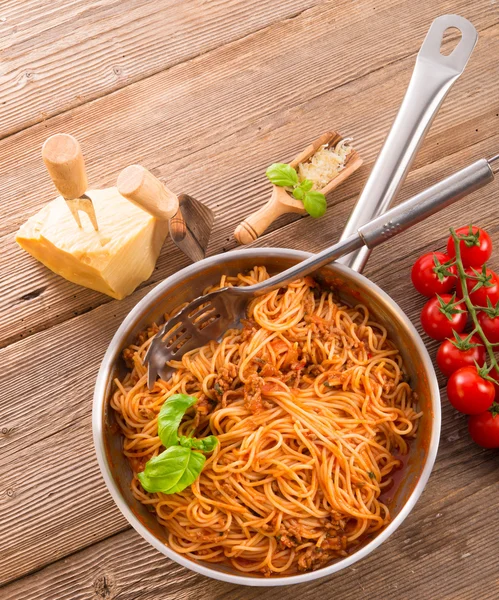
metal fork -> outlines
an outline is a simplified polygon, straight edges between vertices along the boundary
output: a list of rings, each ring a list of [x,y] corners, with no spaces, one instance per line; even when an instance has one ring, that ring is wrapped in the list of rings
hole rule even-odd
[[[168,320],[153,340],[143,362],[148,365],[148,387],[152,388],[158,375],[166,378],[170,372],[166,362],[179,359],[187,352],[219,338],[228,330],[237,327],[246,314],[246,307],[249,300],[284,286],[297,279],[313,272],[334,260],[364,247],[371,249],[481,187],[494,180],[496,170],[492,168],[492,163],[496,168],[499,155],[489,160],[481,159],[358,228],[357,232],[320,253],[260,283],[244,287],[225,287],[197,298]]]

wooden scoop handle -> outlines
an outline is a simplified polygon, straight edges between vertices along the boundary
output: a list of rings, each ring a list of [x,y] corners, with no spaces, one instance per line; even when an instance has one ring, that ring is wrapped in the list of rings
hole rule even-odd
[[[283,214],[290,212],[300,214],[305,214],[303,203],[293,198],[284,188],[274,186],[271,199],[260,209],[244,220],[235,230],[234,236],[240,244],[247,244],[256,240],[270,225],[276,219]],[[326,145],[334,146],[344,138],[336,131],[328,131],[320,136],[293,160],[290,164],[295,170],[300,163],[306,162],[321,146]],[[361,166],[362,162],[356,151],[352,149],[345,160],[345,168],[324,187],[318,191],[326,195],[339,185]]]
[[[72,136],[68,134],[55,134],[47,139],[42,148],[42,157],[51,178],[57,189],[62,196],[67,199],[73,199],[81,197],[87,191],[87,179],[84,160],[80,146],[77,140]]]
[[[247,244],[254,241],[280,216],[286,213],[292,212],[304,215],[305,211],[302,203],[296,200],[289,195],[284,188],[280,187],[274,186],[272,195],[270,199],[265,205],[245,219],[242,223],[239,224],[233,235],[240,244]]]
[[[131,165],[123,170],[118,176],[117,185],[118,192],[123,196],[153,216],[161,220],[168,220],[177,213],[179,205],[177,196],[172,192],[158,179],[149,171],[140,165]]]

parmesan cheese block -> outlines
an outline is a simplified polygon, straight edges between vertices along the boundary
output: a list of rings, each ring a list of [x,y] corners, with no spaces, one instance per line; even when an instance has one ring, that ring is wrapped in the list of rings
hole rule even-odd
[[[21,226],[16,236],[16,241],[21,247],[54,272],[74,283],[99,291],[117,299],[121,299],[132,293],[139,284],[150,277],[164,241],[168,233],[168,222],[158,220],[121,196],[115,187],[101,190],[92,190],[87,193],[93,202],[99,229],[95,232],[87,215],[80,210],[81,230],[77,225],[64,199],[58,196]]]

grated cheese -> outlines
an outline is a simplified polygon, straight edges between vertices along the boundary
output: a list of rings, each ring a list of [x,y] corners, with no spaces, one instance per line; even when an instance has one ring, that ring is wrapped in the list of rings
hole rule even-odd
[[[298,175],[300,183],[307,178],[313,182],[313,189],[320,190],[325,187],[328,183],[338,175],[345,165],[346,158],[353,148],[347,144],[353,139],[351,138],[344,138],[333,148],[329,148],[327,144],[320,147],[307,162],[298,164]]]

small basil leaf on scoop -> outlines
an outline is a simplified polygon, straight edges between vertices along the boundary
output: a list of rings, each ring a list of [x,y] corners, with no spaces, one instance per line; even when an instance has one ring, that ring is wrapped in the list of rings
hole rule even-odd
[[[307,179],[306,179],[301,182],[300,186],[304,192],[307,192],[311,190],[313,186],[313,182],[311,180]]]
[[[304,196],[303,202],[305,210],[314,218],[318,218],[323,216],[326,212],[327,206],[326,200],[324,194],[316,191],[307,191]]]
[[[193,483],[199,476],[203,468],[206,459],[203,454],[181,446],[171,446],[158,456],[152,458],[146,463],[144,471],[138,474],[137,476],[143,488],[148,492],[152,493],[161,492],[167,494],[174,494],[182,491]]]
[[[298,177],[295,169],[288,164],[282,163],[275,163],[267,168],[266,175],[268,178],[274,185],[282,187],[292,187],[292,188],[298,184]]]
[[[158,435],[164,447],[167,448],[178,444],[178,428],[186,411],[198,401],[196,397],[183,394],[175,394],[166,400],[160,410],[158,417]]]
[[[293,189],[292,194],[296,199],[303,201],[305,193],[301,186],[298,186]]]
[[[217,445],[218,441],[217,436],[211,435],[201,439],[184,436],[180,436],[178,439],[179,445],[183,447],[190,448],[204,452],[212,452]]]

